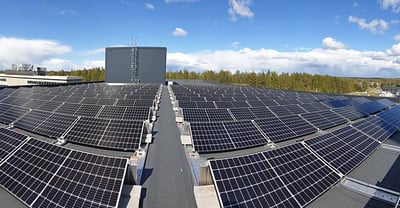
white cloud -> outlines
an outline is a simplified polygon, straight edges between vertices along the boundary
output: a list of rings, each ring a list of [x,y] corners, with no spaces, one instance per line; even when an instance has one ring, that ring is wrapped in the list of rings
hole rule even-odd
[[[398,35],[393,36],[393,38],[396,42],[400,42],[400,34],[396,34]]]
[[[69,53],[73,50],[68,46],[53,40],[33,39],[24,39],[12,37],[0,37],[0,68],[10,68],[13,63],[19,64],[26,63],[37,64],[55,57]]]
[[[389,23],[384,20],[380,19],[375,19],[367,23],[365,19],[352,16],[350,16],[349,15],[348,20],[350,23],[357,23],[360,29],[365,29],[375,34],[378,33],[382,34],[383,33],[389,28]]]
[[[330,50],[344,49],[345,47],[345,45],[341,42],[336,40],[331,37],[327,37],[322,40],[322,48]]]
[[[167,60],[167,65],[168,69],[184,69],[200,71],[205,70],[212,70],[217,71],[222,69],[234,72],[237,70],[246,71],[254,71],[258,72],[270,69],[279,73],[284,72],[304,72],[314,74],[327,74],[337,76],[375,77],[396,77],[400,76],[400,62],[394,54],[400,52],[400,44],[394,46],[385,52],[381,51],[361,51],[348,49],[344,49],[344,46],[340,44],[332,44],[341,50],[327,50],[323,48],[317,48],[306,51],[302,51],[282,52],[270,49],[255,49],[245,48],[237,50],[227,50],[205,51],[194,53],[168,53]],[[336,41],[324,41],[327,42],[341,43]]]
[[[165,3],[169,4],[172,3],[189,2],[189,3],[192,2],[196,2],[199,0],[165,0]]]
[[[57,10],[57,14],[62,15],[70,15],[77,16],[78,14],[79,13],[75,10],[69,9],[67,10]]]
[[[105,48],[98,48],[96,49],[85,51],[83,53],[84,56],[91,56],[100,54],[105,53]]]
[[[155,9],[154,5],[150,4],[151,3],[146,3],[145,6],[146,9],[150,10],[154,10]]]
[[[235,41],[231,43],[231,47],[235,48],[239,48],[238,47],[240,44],[240,42],[236,41]]]
[[[186,36],[188,34],[187,31],[186,31],[183,29],[178,27],[176,28],[175,29],[172,33],[174,36]]]
[[[229,13],[232,21],[236,21],[237,20],[237,16],[248,18],[252,18],[254,15],[254,14],[250,9],[249,7],[251,3],[251,0],[229,0],[229,6],[230,6],[228,10]]]
[[[392,12],[399,13],[400,11],[400,0],[380,0],[381,7],[384,9],[392,8]]]
[[[392,46],[392,48],[388,49],[387,52],[389,54],[396,56],[400,55],[400,43],[397,44]]]
[[[67,59],[51,58],[53,59],[46,60],[38,64],[38,65],[43,66],[47,68],[47,70],[55,71],[64,70],[68,71],[72,70],[83,69],[88,69],[98,67],[103,67],[104,69],[105,64],[105,60],[84,60],[83,62],[77,63]]]

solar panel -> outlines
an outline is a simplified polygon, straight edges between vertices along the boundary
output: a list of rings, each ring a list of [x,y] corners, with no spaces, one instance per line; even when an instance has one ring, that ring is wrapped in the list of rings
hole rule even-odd
[[[80,108],[81,104],[71,103],[64,103],[54,112],[59,113],[61,113],[69,115],[74,115],[75,112]]]
[[[34,139],[31,139],[25,144],[1,166],[0,173],[0,185],[30,207],[117,207],[121,191],[127,165],[127,159],[115,158],[80,152],[57,146]]]
[[[190,122],[205,122],[209,121],[209,119],[208,117],[205,109],[186,108],[185,108],[183,110],[182,108],[183,116],[184,120]]]
[[[251,121],[235,121],[233,122],[223,122],[223,124],[236,148],[237,149],[252,147],[266,144],[268,142],[267,141],[261,133]]]
[[[229,110],[235,118],[237,120],[251,120],[256,118],[256,116],[251,112],[249,108],[231,108]]]
[[[306,141],[305,142],[312,149],[323,158],[330,164],[342,173],[347,174],[348,173],[362,162],[379,144],[375,141],[362,134],[356,130],[350,127],[346,127],[333,132],[319,136]],[[354,147],[351,145],[356,145]]]
[[[397,127],[398,128],[400,128],[400,119],[398,119],[400,116],[400,106],[396,106],[396,107],[390,109],[382,112],[376,115],[378,116],[378,117],[391,124]],[[1,109],[1,105],[0,107]]]
[[[103,135],[109,123],[109,120],[103,119],[90,118],[86,117],[81,117],[78,121],[69,132],[65,135],[65,139],[68,141],[84,144],[95,146],[97,146]]]
[[[81,101],[80,103],[83,104],[91,104],[93,105],[97,103],[98,101],[98,99],[96,98],[88,97],[84,97]]]
[[[49,101],[41,105],[38,109],[40,110],[49,111],[47,112],[52,112],[58,108],[60,106],[61,106],[62,103],[51,101]]]
[[[197,103],[196,101],[197,108],[215,108],[215,106],[213,102],[202,101],[198,101]]]
[[[216,186],[220,202],[223,207],[300,207],[305,206],[328,189],[338,181],[340,177],[332,171],[299,143],[269,151],[238,157],[214,160],[210,160],[210,165],[214,182]]]
[[[232,121],[234,120],[231,115],[228,111],[227,109],[206,109],[206,112],[208,117],[211,122],[226,121]]]
[[[351,106],[344,106],[346,107],[337,108],[333,109],[333,111],[345,118],[346,118],[352,121],[360,118],[368,116],[368,114],[362,111],[358,110]]]
[[[294,132],[296,133],[298,137],[314,133],[318,131],[317,129],[308,123],[308,122],[297,115],[290,115],[292,116],[279,117],[280,120]]]
[[[125,120],[111,120],[100,141],[98,146],[107,147],[111,147],[116,149],[131,150],[135,150],[139,148],[141,142],[141,138],[143,133],[144,127],[143,121]]]
[[[216,101],[214,102],[218,109],[219,108],[232,108],[234,107],[232,103],[233,102],[227,101]]]
[[[5,112],[14,106],[11,105],[5,104],[0,104],[0,114],[4,113]]]
[[[299,104],[301,105],[299,106],[308,112],[310,112],[319,111],[318,107],[315,106],[311,103],[307,103],[303,104]]]
[[[286,140],[297,137],[296,133],[294,132],[279,119],[277,118],[265,118],[263,119],[259,119],[255,120],[255,122],[267,136],[269,139],[275,142]]]
[[[335,108],[347,106],[347,105],[337,100],[333,100],[325,102],[322,103],[332,108]]]
[[[71,151],[71,150],[53,145],[33,139],[31,139],[26,143],[0,166],[0,185],[14,195],[28,206],[32,206],[33,203],[45,188],[47,183],[51,180],[52,176],[56,173],[61,164]]]
[[[44,121],[51,115],[51,113],[43,111],[33,110],[32,111],[28,113],[22,117],[12,125],[14,125],[14,127],[16,127],[30,131],[31,131],[34,129]]]
[[[9,124],[15,121],[19,118],[23,116],[24,115],[29,112],[29,109],[23,108],[24,107],[15,106],[4,112],[5,113],[0,114],[0,122],[2,122],[8,124]]]
[[[324,110],[326,111],[321,111],[301,114],[301,117],[305,119],[311,123],[311,124],[320,129],[327,129],[347,122],[347,120],[335,113],[329,110]]]
[[[10,130],[4,128],[0,128],[0,164],[5,158],[5,157],[19,146],[27,137],[27,136],[20,134]]]
[[[229,136],[222,123],[210,123],[206,122],[204,123],[190,123],[190,127],[192,135],[193,146],[196,151],[201,153],[206,152],[213,152],[230,150],[235,149],[233,142]]]
[[[279,117],[281,116],[285,116],[293,114],[293,113],[288,110],[286,106],[269,106],[268,108],[276,115]]]
[[[238,100],[240,101],[236,101],[232,102],[233,106],[236,108],[250,107],[245,100]]]
[[[305,113],[306,111],[297,105],[287,105],[286,107],[288,111],[292,114],[298,114]]]
[[[276,117],[268,108],[264,107],[257,107],[255,108],[250,108],[250,110],[253,114],[254,116],[255,114],[256,118],[263,118]]]
[[[140,144],[142,136],[144,126],[143,121],[134,121],[130,120],[128,121],[100,119],[84,117],[81,117],[78,121],[65,136],[65,139],[68,141],[94,146],[98,146],[115,149],[128,150],[134,150],[138,148]]]
[[[65,101],[65,102],[70,103],[80,103],[80,102],[83,98],[82,99],[82,95],[77,95],[79,96],[74,96],[68,97]]]
[[[124,114],[126,110],[126,107],[118,106],[104,106],[104,107],[101,111],[98,116],[99,118],[116,119],[123,119]]]
[[[61,114],[53,113],[45,120],[33,130],[35,133],[47,136],[53,138],[57,138],[61,137],[66,130],[71,126],[78,117],[77,116],[69,115],[65,115]]]
[[[123,116],[123,119],[128,120],[139,120],[141,121],[148,120],[150,116],[150,108],[148,107],[126,107],[126,110]]]
[[[33,109],[37,109],[38,108],[45,103],[47,102],[43,100],[32,99],[34,100],[32,100],[24,105],[24,107]]]
[[[114,104],[116,101],[116,99],[108,98],[102,98],[98,100],[97,105],[114,105]]]
[[[93,105],[89,105],[83,104],[75,111],[74,115],[80,116],[95,117],[97,117],[96,116],[102,107],[103,106]]]
[[[134,106],[135,102],[135,100],[128,100],[122,99],[118,99],[116,105],[117,106]]]
[[[138,99],[140,100],[135,100],[134,106],[139,107],[152,107],[154,104],[154,100],[150,100],[149,98],[148,100],[142,99]]]
[[[264,107],[265,106],[263,102],[258,100],[251,100],[247,101],[250,106],[253,107]]]
[[[70,97],[66,96],[58,95],[54,97],[51,101],[62,102],[64,102]]]
[[[367,119],[363,120],[356,123],[352,124],[352,126],[375,139],[382,142],[384,141],[394,134],[398,129],[398,127],[386,122],[383,120],[377,117],[370,117]]]
[[[178,103],[179,107],[182,108],[197,108],[197,106],[195,102],[187,101],[183,100],[179,100]]]

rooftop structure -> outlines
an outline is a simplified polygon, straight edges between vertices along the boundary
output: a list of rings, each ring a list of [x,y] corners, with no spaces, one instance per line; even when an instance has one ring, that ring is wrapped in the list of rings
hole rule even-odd
[[[48,76],[30,75],[12,74],[14,73],[11,74],[0,74],[0,85],[11,86],[15,86],[36,85],[50,85],[71,84],[75,84],[83,82],[81,77],[73,76]]]
[[[400,154],[400,106],[387,99],[372,100],[362,97],[351,97],[226,85],[214,83],[185,81],[181,82],[170,82],[168,86],[157,84],[109,85],[98,83],[53,87],[0,88],[0,167],[0,199],[5,206],[16,207],[54,205],[78,205],[118,207],[232,207],[236,206],[269,207],[280,205],[290,207],[394,207],[399,202]],[[51,161],[51,167],[40,167],[44,160]],[[39,171],[44,177],[34,177],[35,171]],[[103,186],[91,187],[91,181]],[[28,176],[23,180],[18,179],[22,176]]]
[[[166,53],[167,49],[164,47],[138,47],[135,46],[131,47],[106,47],[106,66],[105,83],[161,83],[165,82],[166,66]]]

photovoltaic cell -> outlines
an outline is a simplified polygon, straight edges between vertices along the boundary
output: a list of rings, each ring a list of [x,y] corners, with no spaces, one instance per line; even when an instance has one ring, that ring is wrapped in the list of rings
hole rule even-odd
[[[201,153],[206,152],[213,152],[231,150],[235,148],[232,141],[224,127],[223,123],[209,123],[207,122],[203,123],[199,123],[193,122],[195,123],[190,123],[190,127],[192,135],[193,145],[195,150]]]
[[[150,116],[150,107],[126,107],[126,110],[123,116],[123,119],[128,120],[137,120],[141,121],[148,120]]]
[[[346,174],[356,167],[375,150],[379,143],[373,140],[362,134],[356,130],[350,127],[346,127],[330,133],[316,137],[304,142],[312,149],[334,167],[342,173]]]
[[[109,124],[109,120],[103,119],[90,118],[86,117],[81,117],[78,121],[68,133],[66,134],[65,139],[68,141],[84,144],[95,146],[97,146],[103,135],[105,130]]]
[[[268,137],[271,140],[275,142],[286,140],[297,137],[297,134],[294,132],[287,126],[278,118],[267,118],[263,119],[258,119],[254,121]]]
[[[58,138],[62,136],[65,132],[73,123],[78,117],[77,116],[69,115],[65,115],[61,114],[53,113],[45,120],[33,130],[36,133],[47,136],[53,138]]]
[[[143,128],[144,126],[143,121],[125,120],[111,120],[100,141],[98,145],[104,147],[109,147],[117,149],[128,150],[135,150],[139,148],[141,142],[141,138],[143,133]]]
[[[29,109],[17,106],[15,106],[4,112],[5,113],[0,114],[0,122],[2,122],[8,124],[9,124],[15,121],[19,118],[23,116],[24,115],[29,112]]]
[[[116,119],[123,119],[124,114],[126,110],[126,107],[118,106],[104,106],[104,107],[101,111],[98,116],[99,118]]]
[[[27,136],[20,134],[10,130],[4,128],[0,128],[0,164],[7,155],[11,152],[27,138]]]
[[[183,117],[185,121],[192,122],[205,122],[209,121],[209,119],[208,117],[205,109],[186,108],[185,108],[181,110],[183,111]]]
[[[211,122],[226,121],[233,121],[231,114],[230,115],[227,109],[206,109],[206,112],[208,117]]]
[[[235,118],[237,120],[251,120],[256,118],[256,116],[248,109],[250,108],[231,108],[229,110]]]
[[[308,123],[308,122],[297,115],[292,115],[290,116],[280,117],[279,119],[288,127],[294,132],[295,132],[298,137],[310,134],[317,132],[317,129]]]
[[[267,141],[264,137],[259,131],[254,124],[250,121],[235,121],[231,122],[223,122],[223,124],[236,149],[239,149],[263,145],[267,143]]]
[[[74,115],[78,116],[95,117],[98,113],[102,107],[103,106],[93,105],[89,105],[83,104],[75,111]]]
[[[34,130],[37,126],[38,126],[44,121],[51,115],[51,113],[43,111],[33,110],[32,111],[28,113],[15,122],[14,125],[16,127],[30,131]]]
[[[382,142],[384,141],[394,134],[398,129],[398,127],[386,122],[380,118],[378,117],[374,117],[374,116],[366,119],[353,124],[352,125],[352,126],[375,139]]]
[[[34,139],[30,139],[8,159],[2,165],[0,169],[0,185],[30,207],[117,207],[125,174],[127,163],[126,159],[115,158],[80,152],[47,143]]]
[[[333,111],[342,116],[352,121],[360,118],[368,116],[368,114],[362,111],[358,110],[351,106],[344,106],[346,107],[337,108],[333,109]]]
[[[268,108],[264,107],[258,107],[254,108],[250,108],[250,110],[253,114],[254,115],[258,118],[263,118],[276,117]]]
[[[299,143],[269,151],[238,157],[214,160],[210,160],[210,165],[214,182],[216,186],[220,202],[223,207],[300,207],[305,206],[328,189],[341,178],[331,170],[300,144]]]

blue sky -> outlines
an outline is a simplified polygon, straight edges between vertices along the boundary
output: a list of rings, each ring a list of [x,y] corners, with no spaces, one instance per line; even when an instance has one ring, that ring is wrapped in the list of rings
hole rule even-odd
[[[363,76],[400,77],[400,0],[340,0],[336,1],[320,0],[309,0],[305,1],[291,0],[272,1],[267,0],[95,0],[76,1],[56,0],[31,1],[27,0],[3,0],[0,12],[0,69],[10,68],[12,63],[30,63],[46,66],[51,70],[89,68],[95,66],[104,66],[104,48],[108,46],[124,46],[132,44],[132,37],[136,37],[136,41],[139,46],[163,46],[168,47],[167,70],[187,69],[196,71],[225,69],[233,71],[264,71],[268,69],[280,72],[301,72],[348,76]]]

